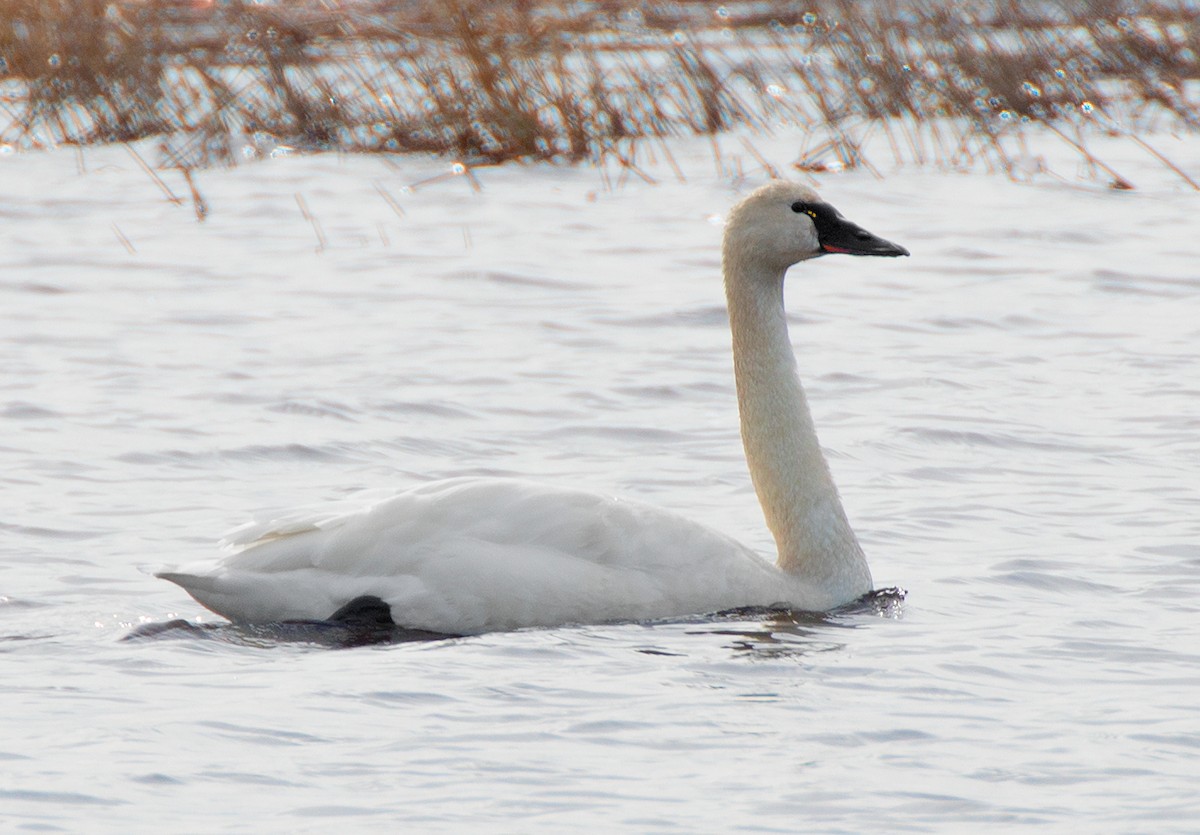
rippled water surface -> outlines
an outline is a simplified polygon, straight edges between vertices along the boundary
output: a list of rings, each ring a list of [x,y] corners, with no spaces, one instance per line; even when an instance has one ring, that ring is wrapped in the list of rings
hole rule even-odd
[[[301,636],[218,629],[122,641],[139,623],[220,621],[144,568],[210,556],[221,533],[258,514],[297,505],[361,501],[429,479],[468,474],[521,475],[625,495],[676,509],[771,552],[740,452],[719,269],[720,215],[761,177],[734,180],[701,148],[679,148],[686,182],[646,160],[654,184],[584,168],[512,167],[426,183],[445,163],[322,157],[282,159],[198,176],[212,214],[198,224],[182,181],[163,175],[183,203],[175,206],[121,148],[0,158],[0,496],[0,816],[7,831],[350,831],[376,827],[430,831],[783,831],[962,830],[1041,824],[1060,831],[1194,831],[1200,824],[1200,359],[1200,260],[1194,197],[1142,156],[1122,163],[1137,192],[921,171],[825,177],[818,186],[848,217],[912,250],[909,260],[825,258],[791,272],[792,334],[824,446],[879,585],[908,589],[902,609],[807,618],[752,613],[684,622],[576,627],[338,650]],[[1200,156],[1183,144],[1169,151],[1178,164]]]

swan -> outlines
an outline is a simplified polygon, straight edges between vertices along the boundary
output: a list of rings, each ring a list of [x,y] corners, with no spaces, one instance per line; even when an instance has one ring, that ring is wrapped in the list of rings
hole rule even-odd
[[[203,606],[237,623],[330,619],[355,610],[406,628],[461,635],[529,627],[661,619],[755,606],[781,606],[796,610],[825,611],[858,598],[873,588],[867,561],[848,521],[817,438],[789,338],[784,306],[783,279],[791,265],[830,253],[869,256],[908,256],[908,251],[851,223],[806,185],[777,180],[752,192],[731,210],[725,227],[722,255],[743,444],[754,487],[778,551],[773,564],[728,536],[675,514],[639,502],[519,480],[471,477],[432,482],[397,494],[359,512],[318,515],[302,513],[238,529],[223,542],[232,554],[156,574],[181,586]]]

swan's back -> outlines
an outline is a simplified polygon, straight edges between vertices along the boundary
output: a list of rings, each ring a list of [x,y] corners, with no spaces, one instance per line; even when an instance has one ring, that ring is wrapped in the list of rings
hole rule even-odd
[[[586,492],[512,480],[466,478],[438,482],[401,493],[361,512],[333,517],[291,517],[274,524],[249,526],[231,540],[236,552],[217,563],[197,564],[159,575],[183,586],[203,605],[233,620],[247,622],[326,618],[355,597],[370,595],[384,599],[398,625],[456,634],[577,622],[603,622],[667,617],[777,602],[803,608],[818,608],[821,602],[791,598],[778,570],[725,535],[672,513],[647,505]]]

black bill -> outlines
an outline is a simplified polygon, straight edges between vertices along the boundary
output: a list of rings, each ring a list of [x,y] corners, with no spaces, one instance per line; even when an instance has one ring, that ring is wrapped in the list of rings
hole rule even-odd
[[[817,230],[819,245],[824,252],[862,256],[882,256],[887,257],[908,256],[909,252],[905,248],[877,236],[844,218],[832,207],[826,204],[812,207],[814,211],[810,212]]]

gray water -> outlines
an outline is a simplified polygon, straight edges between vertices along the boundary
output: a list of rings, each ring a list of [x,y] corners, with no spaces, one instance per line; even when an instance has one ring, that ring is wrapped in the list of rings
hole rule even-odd
[[[913,251],[898,261],[830,257],[792,270],[792,332],[822,440],[878,584],[908,590],[902,607],[817,617],[746,614],[681,622],[571,627],[349,649],[228,628],[127,642],[131,629],[176,618],[221,623],[147,568],[210,556],[220,534],[258,514],[305,504],[354,503],[429,479],[470,474],[518,475],[627,495],[701,519],[769,554],[771,550],[740,453],[719,271],[719,215],[751,185],[716,176],[697,149],[690,179],[616,184],[592,170],[516,167],[478,172],[481,192],[460,176],[405,191],[443,163],[295,157],[200,175],[211,216],[199,224],[187,199],[177,206],[119,149],[0,158],[0,368],[0,830],[62,831],[489,831],[996,831],[1034,825],[1053,831],[1194,831],[1200,827],[1200,702],[1199,275],[1192,195],[1170,185],[1131,193],[929,172],[830,177],[818,185],[848,217]]]

